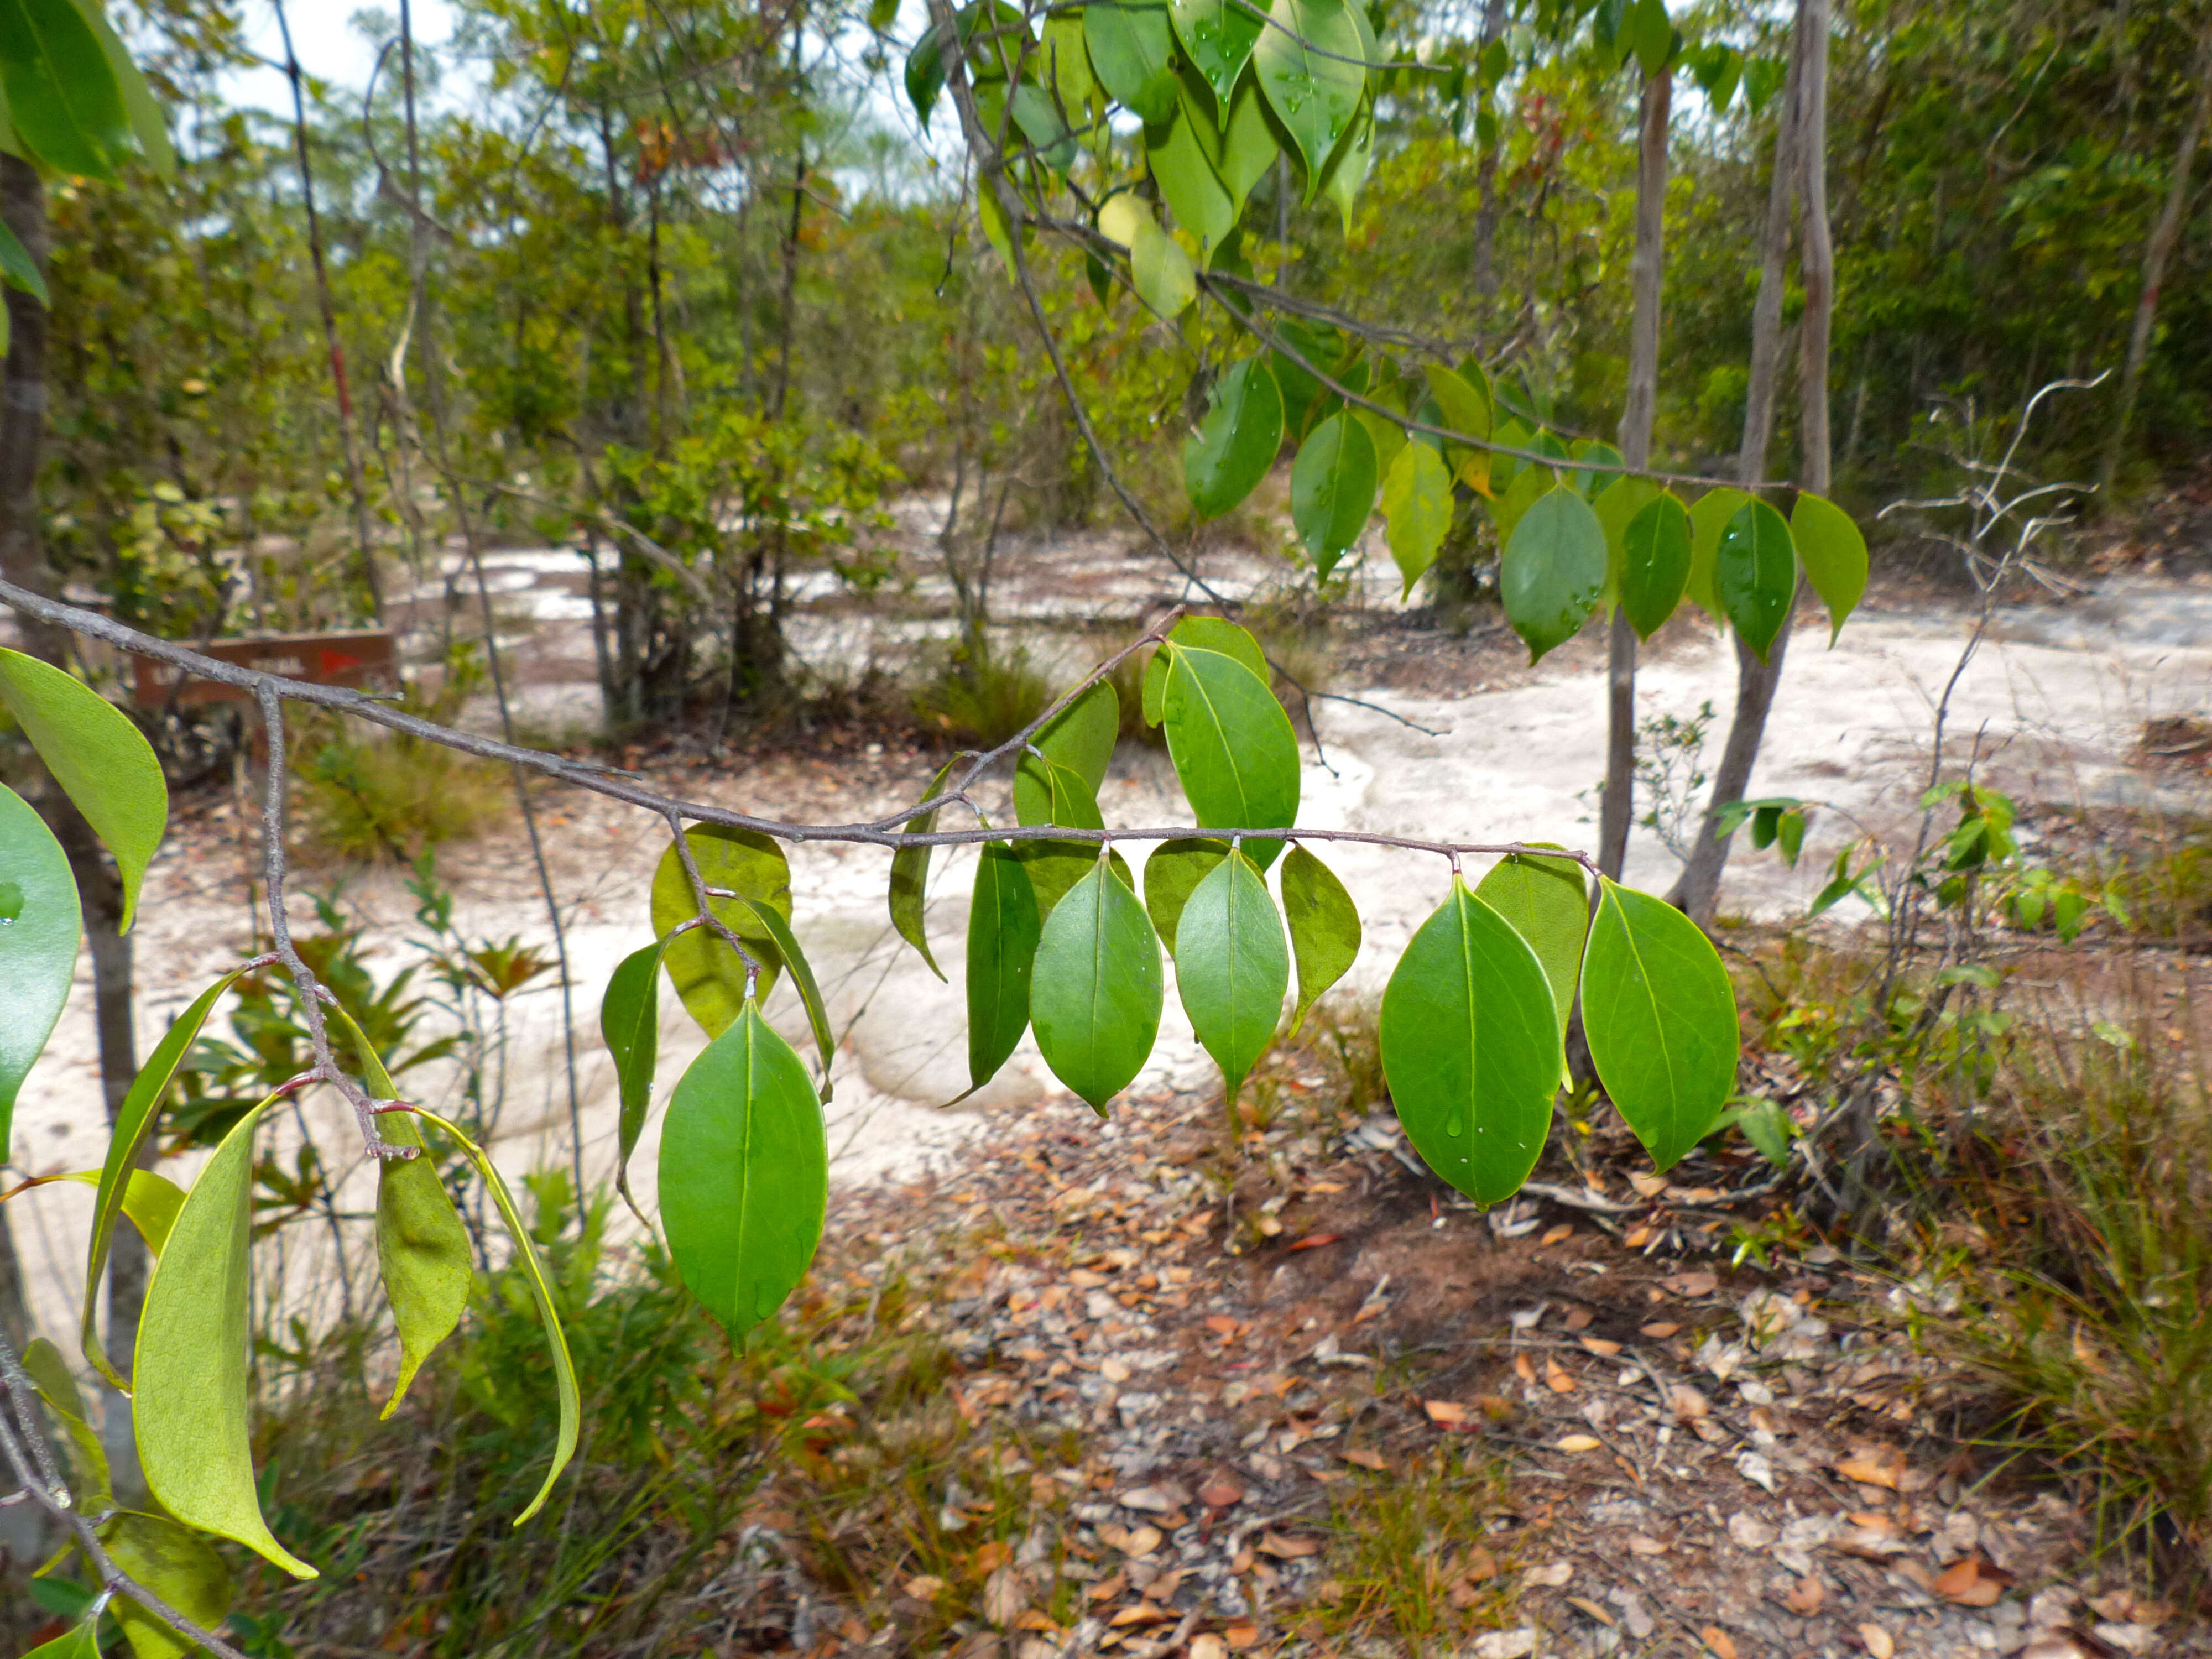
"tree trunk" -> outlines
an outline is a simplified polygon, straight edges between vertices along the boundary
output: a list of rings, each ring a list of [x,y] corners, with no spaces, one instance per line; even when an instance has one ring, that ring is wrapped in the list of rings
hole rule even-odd
[[[46,409],[47,313],[36,300],[10,287],[6,292],[10,337],[0,393],[0,568],[12,582],[42,594],[58,596],[61,584],[43,548],[36,486]],[[137,1074],[131,943],[119,931],[122,909],[121,880],[88,823],[58,788],[48,782],[37,805],[66,854],[78,890],[94,976],[96,1025],[104,1099],[111,1125]],[[116,1234],[108,1282],[108,1348],[126,1376],[145,1289],[148,1256],[136,1231],[125,1227]],[[49,238],[42,185],[35,168],[18,157],[0,154],[0,216],[43,270]],[[106,1397],[104,1434],[119,1495],[137,1494],[138,1480],[127,1407],[111,1390]],[[69,638],[64,630],[18,616],[17,623],[25,652],[59,667],[69,666]],[[13,1306],[0,1307],[0,1323],[27,1323],[20,1277],[11,1248],[0,1272],[0,1299],[12,1292]]]
[[[1641,100],[1638,193],[1632,272],[1633,307],[1626,394],[1619,438],[1625,465],[1633,469],[1649,465],[1655,420],[1664,265],[1663,229],[1672,74],[1664,70],[1645,80]],[[1616,880],[1621,876],[1632,820],[1638,637],[1624,608],[1615,608],[1608,640],[1608,740],[1607,775],[1601,805],[1599,861],[1601,871]]]
[[[1807,93],[1814,53],[1809,36],[1818,27],[1820,73],[1825,76],[1826,0],[1800,0],[1778,131],[1765,230],[1761,277],[1753,317],[1753,342],[1742,444],[1736,474],[1747,487],[1764,482],[1783,357],[1782,313],[1790,224],[1801,175],[1825,167],[1825,148],[1806,127]],[[1764,664],[1737,638],[1737,691],[1731,724],[1691,858],[1669,896],[1670,901],[1702,925],[1710,925],[1717,904],[1719,884],[1732,838],[1718,832],[1720,808],[1744,796],[1785,658],[1790,630],[1785,623]],[[1824,370],[1820,430],[1826,432]],[[1819,330],[1825,362],[1826,319]]]
[[[2100,470],[2100,490],[2109,493],[2123,459],[2124,441],[2153,342],[2158,305],[2166,269],[2181,229],[2188,202],[2190,178],[2212,106],[2212,21],[2208,21],[2198,39],[2191,78],[2197,91],[2178,145],[2166,198],[2145,249],[2138,301],[2118,393],[2118,405],[2109,430]]]

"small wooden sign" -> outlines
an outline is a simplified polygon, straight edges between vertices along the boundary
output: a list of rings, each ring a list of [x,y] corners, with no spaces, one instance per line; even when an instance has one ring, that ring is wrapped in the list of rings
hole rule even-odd
[[[399,690],[395,635],[388,629],[358,629],[316,634],[266,635],[218,639],[196,647],[205,655],[238,666],[313,684],[386,690]],[[133,699],[142,707],[163,708],[183,670],[161,659],[133,653]],[[176,698],[180,706],[253,699],[246,689],[189,676]]]

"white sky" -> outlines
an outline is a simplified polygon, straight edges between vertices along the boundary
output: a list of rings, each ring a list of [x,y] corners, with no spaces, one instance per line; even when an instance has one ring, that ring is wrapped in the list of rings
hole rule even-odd
[[[357,9],[352,0],[287,0],[287,14],[298,59],[307,76],[360,94],[374,66],[378,44],[353,25]],[[290,112],[289,85],[279,68],[250,70],[230,77],[225,88],[237,102],[258,106],[289,118]],[[245,13],[245,33],[248,48],[275,64],[283,63],[282,38],[270,0],[248,0]],[[452,39],[455,17],[447,0],[411,0],[410,21],[418,44],[441,47]],[[398,0],[387,0],[375,8],[397,23]]]

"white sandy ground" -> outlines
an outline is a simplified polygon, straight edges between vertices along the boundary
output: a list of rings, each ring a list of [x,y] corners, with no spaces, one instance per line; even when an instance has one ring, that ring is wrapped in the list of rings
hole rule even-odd
[[[1029,1042],[984,1094],[957,1110],[939,1109],[966,1082],[960,966],[972,854],[939,859],[933,878],[929,931],[953,983],[943,985],[890,932],[884,903],[889,856],[878,849],[808,845],[793,852],[794,917],[842,1035],[828,1118],[838,1182],[912,1173],[1057,1088]],[[2144,719],[2212,708],[2212,587],[2131,581],[2063,608],[2007,611],[1957,689],[1951,720],[1954,743],[1979,745],[1985,775],[2027,801],[2191,807],[2126,763]],[[1319,706],[1327,765],[1309,751],[1301,823],[1466,842],[1540,838],[1586,845],[1594,830],[1581,797],[1602,773],[1602,653],[1589,636],[1548,658],[1528,684],[1452,699],[1373,692],[1372,701],[1437,735],[1342,702]],[[1870,612],[1855,618],[1832,650],[1817,614],[1801,624],[1753,790],[1826,801],[1796,872],[1741,848],[1729,873],[1725,908],[1768,917],[1802,905],[1853,819],[1893,827],[1909,817],[1926,769],[1930,707],[1956,662],[1967,623],[1957,614]],[[611,1170],[616,1111],[613,1068],[596,1032],[599,992],[619,957],[647,941],[646,893],[665,833],[647,816],[592,799],[550,828],[574,972],[585,1166],[595,1179]],[[236,960],[248,937],[237,848],[171,844],[151,876],[137,938],[141,1056],[197,989]],[[104,1146],[88,974],[17,1106],[17,1164],[36,1173],[97,1166]],[[557,993],[533,990],[513,1004],[512,1075],[495,1152],[509,1177],[569,1158]],[[1361,903],[1367,936],[1350,988],[1377,994],[1406,939],[1443,894],[1449,872],[1439,859],[1345,844],[1319,848]],[[40,1325],[56,1333],[73,1327],[90,1194],[72,1184],[41,1188],[9,1206]],[[518,836],[453,859],[465,933],[543,942],[548,929]],[[1687,715],[1709,699],[1722,711],[1709,750],[1717,757],[1734,680],[1730,650],[1701,620],[1676,623],[1639,681],[1644,710]],[[1109,823],[1164,824],[1184,816],[1164,759],[1124,752],[1101,800]],[[406,960],[411,903],[389,874],[359,878],[346,899],[380,924],[386,973]],[[1199,1081],[1208,1069],[1172,993],[1146,1080]],[[328,1253],[316,1231],[287,1232],[286,1298],[327,1296]],[[660,1101],[703,1040],[672,996],[664,995]],[[1629,859],[1630,884],[1664,890],[1676,862],[1654,836],[1638,830]],[[327,1091],[304,1108],[323,1148],[341,1159],[353,1132]],[[649,1126],[633,1165],[641,1203],[653,1210],[658,1127]],[[804,1021],[787,986],[777,988],[771,1012],[805,1053]],[[341,1203],[362,1212],[374,1197],[367,1166],[354,1164]],[[1152,589],[1139,582],[1116,598],[1140,612]]]

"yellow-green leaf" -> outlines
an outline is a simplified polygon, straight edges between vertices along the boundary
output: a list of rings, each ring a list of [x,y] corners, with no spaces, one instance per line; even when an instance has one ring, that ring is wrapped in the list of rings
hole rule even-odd
[[[1789,525],[1808,580],[1828,609],[1832,624],[1831,646],[1865,591],[1869,574],[1869,556],[1865,539],[1850,516],[1824,497],[1801,490],[1792,510]]]
[[[890,914],[896,933],[915,948],[933,973],[944,981],[945,975],[934,960],[927,942],[924,913],[927,884],[933,848],[927,845],[901,848],[893,854],[889,891]],[[933,779],[924,799],[934,799],[944,793],[954,775],[967,763],[957,757],[944,765]],[[932,833],[937,825],[939,812],[935,808],[907,821],[903,830],[918,835]]]
[[[0,1159],[8,1155],[14,1103],[26,1076],[41,1052],[66,1001],[71,986],[82,924],[76,889],[63,848],[33,807],[4,785],[0,785]]]
[[[145,1589],[205,1630],[219,1631],[230,1607],[234,1589],[230,1570],[220,1554],[204,1540],[173,1521],[155,1516],[122,1510],[100,1528],[100,1541],[118,1567]],[[179,1659],[204,1651],[125,1595],[114,1602],[114,1611],[136,1659]]]
[[[719,1036],[736,1018],[747,997],[747,971],[741,957],[714,931],[702,925],[669,939],[672,929],[698,915],[697,901],[677,849],[672,845],[656,868],[651,895],[651,920],[654,936],[667,939],[664,964],[684,1006],[710,1036]],[[789,864],[779,843],[758,832],[716,825],[694,825],[685,833],[706,886],[738,894],[739,898],[710,898],[708,908],[741,942],[760,968],[755,994],[765,998],[781,963],[772,940],[744,900],[764,903],[788,918],[791,906]]]

